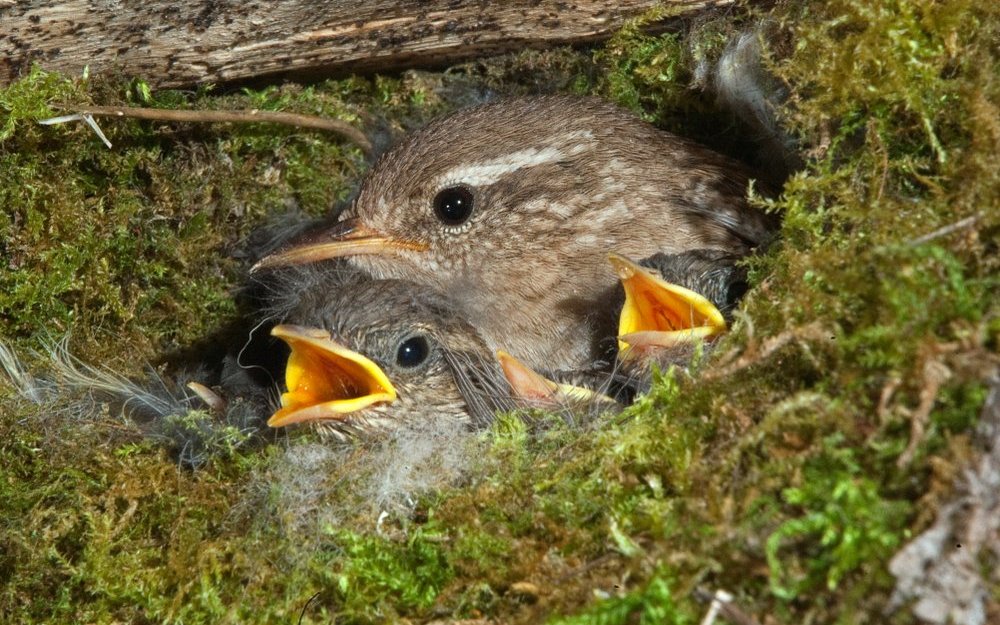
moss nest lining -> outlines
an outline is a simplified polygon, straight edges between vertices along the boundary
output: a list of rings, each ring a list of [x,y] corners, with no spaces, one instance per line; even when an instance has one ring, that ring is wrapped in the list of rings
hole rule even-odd
[[[1000,8],[969,0],[882,0],[870,2],[781,2],[767,11],[701,18],[677,32],[649,36],[634,24],[595,50],[534,52],[468,64],[443,73],[414,73],[231,92],[152,92],[140,81],[70,78],[35,70],[0,91],[0,326],[6,341],[22,354],[68,334],[72,353],[127,375],[226,326],[239,314],[233,295],[245,270],[240,250],[253,231],[283,215],[319,215],[347,197],[366,163],[358,149],[319,133],[264,125],[187,125],[99,119],[114,148],[108,150],[83,123],[42,127],[34,122],[79,104],[117,102],[168,108],[252,108],[324,115],[358,123],[378,116],[389,129],[405,129],[490,92],[525,93],[550,88],[607,96],[660,125],[734,154],[748,151],[746,132],[697,88],[699,62],[717,55],[734,33],[764,20],[775,33],[767,64],[789,88],[778,117],[799,142],[804,165],[776,198],[758,200],[784,217],[780,243],[751,262],[752,285],[730,336],[688,370],[664,371],[649,394],[615,418],[585,432],[555,424],[530,428],[511,416],[471,440],[460,481],[449,478],[455,459],[425,454],[409,501],[382,498],[353,484],[376,484],[400,447],[331,449],[303,435],[263,445],[226,444],[198,471],[180,469],[174,457],[117,414],[27,401],[5,386],[0,415],[0,622],[326,623],[479,619],[503,622],[695,623],[707,609],[701,595],[723,588],[760,623],[915,622],[908,609],[884,613],[895,583],[886,564],[911,538],[930,526],[977,447],[973,433],[996,366],[1000,331],[1000,167]],[[1000,582],[994,576],[986,608],[997,610]],[[986,580],[1000,568],[985,553],[980,563]]]

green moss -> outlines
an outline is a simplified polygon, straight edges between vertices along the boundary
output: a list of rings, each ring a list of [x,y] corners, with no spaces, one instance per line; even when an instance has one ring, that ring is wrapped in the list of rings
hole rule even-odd
[[[465,616],[509,622],[697,622],[705,607],[692,598],[695,588],[729,590],[745,612],[786,622],[880,622],[892,585],[885,563],[913,534],[927,527],[962,461],[986,391],[984,377],[1000,343],[998,232],[1000,119],[1000,13],[990,5],[965,1],[886,0],[862,5],[845,1],[778,4],[768,15],[772,24],[789,29],[791,46],[773,51],[772,62],[792,90],[782,116],[802,141],[806,165],[767,206],[784,217],[780,243],[749,263],[754,283],[731,334],[690,371],[667,371],[631,409],[581,432],[550,416],[499,418],[464,480],[392,512],[383,524],[356,486],[363,449],[330,467],[294,511],[288,510],[288,458],[278,446],[249,450],[239,432],[218,431],[211,462],[192,474],[112,415],[46,414],[7,396],[0,418],[0,622],[295,622],[356,622]],[[124,101],[162,107],[278,109],[329,115],[360,123],[370,110],[401,129],[461,102],[446,95],[458,82],[517,93],[536,87],[540,76],[568,91],[598,91],[661,125],[706,141],[728,124],[692,88],[698,60],[716,54],[742,17],[723,16],[681,31],[651,36],[634,25],[594,52],[530,52],[441,74],[346,80],[222,94],[151,91],[142,85],[71,81],[39,71],[0,91],[0,199],[4,262],[0,270],[0,331],[23,347],[72,329],[77,353],[133,371],[154,354],[205,336],[235,313],[229,293],[242,269],[228,254],[260,222],[293,206],[317,215],[343,197],[363,166],[356,150],[328,136],[263,125],[198,127],[100,120],[115,147],[109,151],[82,125],[43,127],[33,123],[76,101]],[[912,423],[931,381],[941,382],[921,436],[912,439]],[[193,412],[173,425],[198,431],[210,416]],[[314,507],[337,513],[324,530]],[[537,588],[537,598],[514,592],[520,582]]]
[[[575,625],[579,624],[622,625],[636,623],[643,625],[659,624],[680,625],[696,622],[696,616],[678,606],[671,593],[668,582],[662,577],[654,577],[644,589],[629,594],[623,597],[608,599],[599,602],[584,613],[574,617],[554,618],[548,622],[554,625]]]
[[[886,561],[900,545],[903,527],[910,510],[909,502],[893,501],[878,492],[878,485],[866,475],[856,460],[854,449],[842,447],[844,437],[833,435],[824,439],[824,451],[807,462],[803,468],[802,486],[785,488],[781,494],[784,504],[802,509],[802,515],[785,521],[767,538],[766,549],[772,592],[781,599],[790,600],[816,591],[824,582],[828,590],[835,590],[844,576],[866,563]],[[788,570],[794,566],[787,561],[788,544],[797,542],[811,544],[814,550],[797,550],[797,569],[805,569],[797,575]]]
[[[606,96],[650,121],[656,120],[664,111],[686,100],[687,83],[690,79],[687,66],[684,62],[685,44],[677,34],[669,34],[656,37],[642,34],[638,23],[621,31],[599,55],[596,59],[610,67],[599,87]]]
[[[31,132],[31,124],[37,120],[53,116],[52,103],[77,97],[79,93],[78,86],[61,76],[44,72],[37,67],[33,67],[28,75],[0,91],[0,113],[4,122],[0,128],[0,141],[6,141],[17,133],[36,134]]]
[[[335,576],[336,603],[343,606],[341,615],[349,620],[361,622],[377,622],[403,614],[424,612],[433,606],[440,591],[453,575],[441,543],[444,535],[417,529],[402,543],[376,537],[336,531],[332,535],[334,542],[343,553],[337,560]]]

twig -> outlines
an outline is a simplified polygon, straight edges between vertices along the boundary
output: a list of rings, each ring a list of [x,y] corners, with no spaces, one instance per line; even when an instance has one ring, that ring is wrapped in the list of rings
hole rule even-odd
[[[44,125],[53,125],[75,121],[84,121],[110,150],[112,143],[107,138],[99,127],[91,114],[87,113],[78,113],[40,120],[38,123]]]
[[[921,236],[911,240],[907,243],[911,246],[917,246],[973,226],[981,216],[980,212]]]
[[[301,625],[303,619],[305,615],[307,609],[310,604],[318,597],[319,597],[322,591],[318,591],[311,596],[303,606],[297,624]]]
[[[619,556],[617,552],[608,552],[565,573],[554,580],[553,585],[560,586],[572,578],[588,572],[593,569],[606,563]]]
[[[39,123],[57,123],[79,119],[86,119],[87,116],[120,117],[159,121],[186,122],[251,123],[274,123],[333,132],[357,145],[365,154],[370,156],[373,150],[371,143],[362,131],[344,121],[315,116],[283,112],[260,111],[256,109],[240,111],[228,110],[176,110],[130,107],[106,106],[84,106],[74,114],[40,121]]]

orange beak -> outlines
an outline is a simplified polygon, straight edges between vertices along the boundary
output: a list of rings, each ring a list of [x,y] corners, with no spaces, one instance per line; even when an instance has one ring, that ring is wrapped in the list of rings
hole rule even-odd
[[[397,239],[365,226],[357,219],[346,219],[315,235],[309,240],[278,251],[263,258],[251,268],[251,273],[269,268],[312,263],[333,258],[360,255],[379,255],[402,249],[424,251],[428,249],[427,244],[408,240]]]
[[[286,385],[288,389],[281,397],[282,407],[267,421],[270,427],[279,427],[308,421],[344,419],[347,415],[377,403],[390,403],[396,400],[396,391],[382,370],[373,362],[364,356],[348,349],[331,339],[329,333],[323,330],[290,325],[277,325],[270,334],[285,341],[292,349],[286,367]]]
[[[617,273],[625,291],[625,301],[619,320],[619,350],[624,356],[633,351],[640,352],[647,348],[665,348],[694,343],[700,340],[713,338],[727,331],[727,325],[721,313],[712,302],[691,290],[666,282],[643,267],[619,255],[613,254],[608,256]]]
[[[586,401],[596,399],[611,402],[615,402],[611,398],[590,389],[567,384],[560,384],[546,378],[529,367],[510,354],[502,350],[497,352],[497,356],[505,376],[516,398],[525,402],[546,405],[553,405],[568,401]]]

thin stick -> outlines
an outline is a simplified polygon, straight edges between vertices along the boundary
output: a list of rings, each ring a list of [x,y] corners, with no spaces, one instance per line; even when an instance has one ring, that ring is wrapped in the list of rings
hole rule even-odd
[[[910,241],[908,245],[915,246],[920,245],[951,234],[975,225],[981,214],[975,214],[916,238]]]
[[[227,110],[175,110],[114,106],[86,106],[77,111],[84,115],[111,117],[121,117],[160,121],[187,122],[274,123],[333,132],[356,144],[367,156],[372,153],[372,145],[363,132],[343,121],[315,116],[283,112],[260,111],[256,109],[239,111]]]

